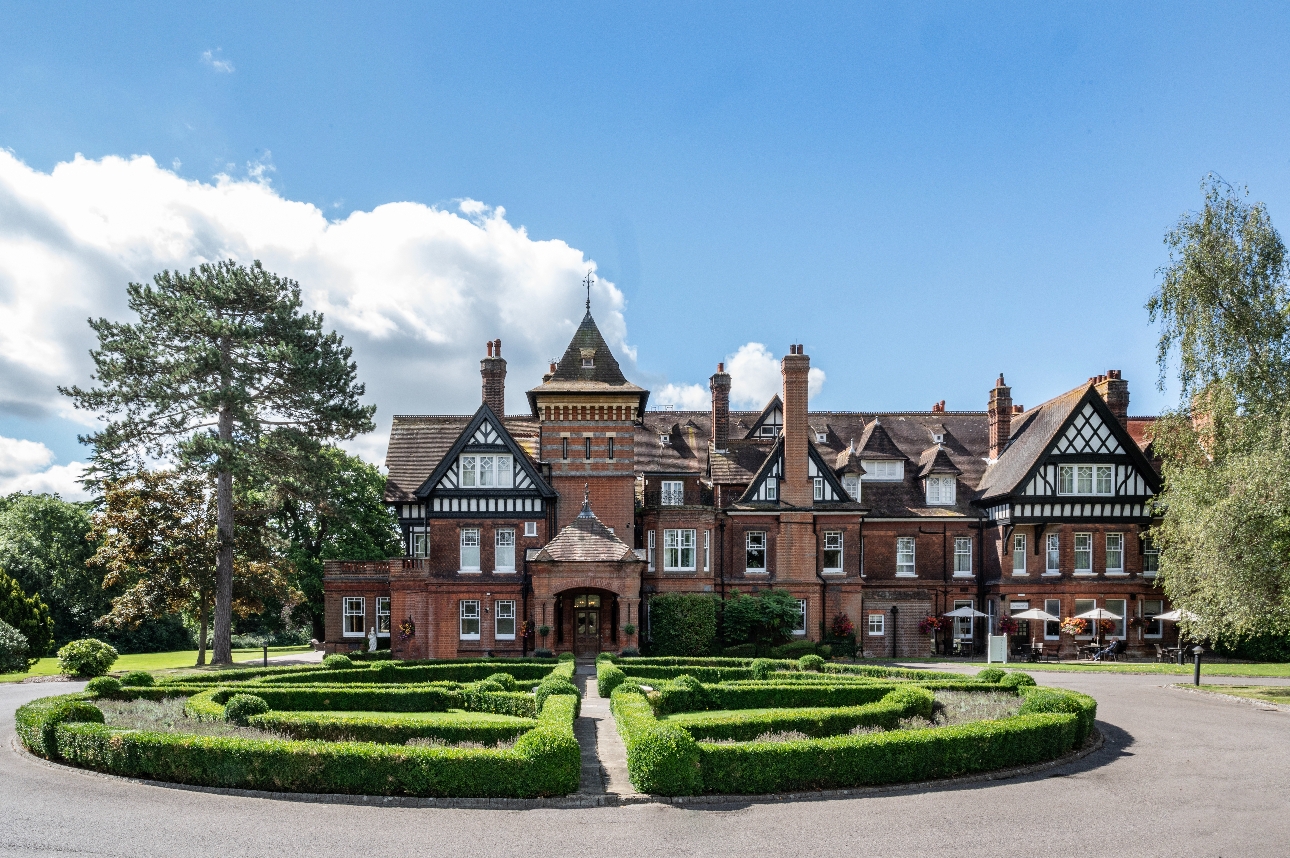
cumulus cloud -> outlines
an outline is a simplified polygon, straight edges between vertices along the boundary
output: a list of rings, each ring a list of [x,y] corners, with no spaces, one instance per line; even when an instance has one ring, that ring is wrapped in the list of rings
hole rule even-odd
[[[92,335],[86,317],[131,318],[124,301],[127,282],[145,282],[162,269],[181,270],[219,259],[261,260],[266,268],[299,281],[307,309],[321,311],[352,347],[370,400],[378,405],[378,431],[350,448],[379,463],[392,413],[471,413],[480,402],[478,367],[486,341],[500,337],[508,364],[508,411],[526,411],[524,389],[538,382],[550,357],[562,353],[583,314],[582,279],[596,264],[560,240],[537,240],[507,220],[504,209],[468,199],[449,209],[398,201],[332,221],[314,205],[285,199],[268,182],[268,153],[249,178],[216,177],[210,182],[186,180],[147,157],[88,159],[78,156],[46,173],[30,168],[8,152],[0,151],[0,414],[36,419],[57,416],[92,424],[93,417],[76,411],[54,390],[57,384],[90,384]],[[601,278],[592,289],[593,313],[628,375],[635,374],[635,350],[627,344],[622,292]],[[36,457],[23,473],[57,476]]]
[[[202,62],[216,71],[220,73],[231,73],[235,71],[234,66],[231,61],[224,59],[220,56],[222,50],[218,48],[217,49],[204,51],[201,56]]]
[[[677,410],[705,410],[709,408],[711,403],[710,390],[698,384],[680,384],[668,383],[651,394],[652,402],[657,405],[672,405]]]
[[[0,436],[0,495],[23,491],[57,493],[70,500],[85,499],[85,494],[79,482],[83,473],[83,466],[76,461],[67,465],[53,465],[54,453],[42,443]]]
[[[727,357],[727,370],[731,376],[731,406],[743,406],[752,410],[759,410],[776,394],[782,392],[782,378],[779,361],[763,343],[751,342],[740,347],[734,354]],[[818,395],[825,381],[825,372],[817,367],[811,367],[808,377],[808,395],[812,397]]]

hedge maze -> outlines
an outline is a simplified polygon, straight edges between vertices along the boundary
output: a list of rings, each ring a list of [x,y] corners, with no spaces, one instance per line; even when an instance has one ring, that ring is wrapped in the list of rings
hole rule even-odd
[[[1028,674],[990,670],[974,678],[948,673],[820,663],[809,656],[797,661],[664,658],[620,659],[603,657],[598,664],[598,691],[609,698],[626,750],[631,783],[640,791],[662,795],[761,794],[889,784],[956,776],[1053,760],[1081,746],[1092,733],[1097,703],[1084,694],[1036,686]],[[936,727],[938,693],[988,696],[993,700],[1015,698],[1006,716]]]

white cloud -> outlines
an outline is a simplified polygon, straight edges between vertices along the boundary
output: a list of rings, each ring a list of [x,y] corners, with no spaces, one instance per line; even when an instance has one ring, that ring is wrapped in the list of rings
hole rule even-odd
[[[52,465],[54,453],[42,443],[0,436],[0,495],[23,491],[57,493],[70,500],[84,499],[86,495],[79,482],[84,470],[82,463],[76,462],[65,465]]]
[[[782,378],[779,361],[763,343],[751,342],[742,346],[726,360],[727,370],[731,376],[731,406],[742,406],[752,410],[759,410],[776,394],[782,392]],[[825,373],[817,367],[811,367],[808,377],[808,396],[813,397],[818,395],[825,381]]]
[[[207,50],[202,53],[201,58],[203,62],[219,73],[233,73],[235,69],[231,61],[226,60],[219,56],[222,49],[217,48],[213,50]]]
[[[470,413],[479,405],[479,363],[486,341],[500,336],[508,363],[508,411],[527,411],[524,390],[538,383],[550,356],[562,354],[583,313],[582,278],[596,264],[560,240],[536,240],[507,220],[503,209],[467,199],[451,211],[410,202],[395,202],[332,221],[316,206],[283,198],[272,187],[263,168],[248,180],[218,176],[211,182],[189,181],[143,157],[90,160],[79,156],[43,174],[0,149],[0,413],[38,419],[54,415],[92,423],[55,392],[56,385],[90,384],[92,336],[86,317],[131,318],[124,301],[127,282],[148,282],[155,273],[222,259],[261,260],[268,269],[300,281],[307,309],[320,310],[352,347],[370,401],[378,405],[378,432],[350,447],[380,462],[393,413]],[[630,376],[635,374],[635,350],[627,346],[622,293],[603,278],[591,290],[597,324]]]
[[[651,393],[651,401],[656,406],[672,404],[676,410],[707,410],[711,404],[711,397],[709,389],[697,384],[684,384],[680,385],[669,383]]]

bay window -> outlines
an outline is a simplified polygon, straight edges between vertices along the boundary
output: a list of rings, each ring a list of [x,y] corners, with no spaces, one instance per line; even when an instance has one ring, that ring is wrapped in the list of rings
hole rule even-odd
[[[665,529],[664,534],[664,571],[695,571],[695,561],[696,531],[692,529]]]

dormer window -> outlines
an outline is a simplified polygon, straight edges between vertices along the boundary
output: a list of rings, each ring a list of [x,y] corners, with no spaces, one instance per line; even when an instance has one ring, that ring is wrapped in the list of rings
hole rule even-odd
[[[940,444],[944,442],[944,437],[945,437],[943,433],[933,433],[932,437],[934,442],[935,443]]]
[[[817,431],[815,435],[816,442],[822,444],[827,442],[827,432]]]
[[[582,368],[594,368],[594,363],[595,349],[583,349],[580,351],[581,355],[581,364]]]
[[[766,500],[777,500],[777,479],[774,477],[769,477],[765,480],[764,487],[764,495]]]
[[[883,460],[862,460],[862,466],[864,470],[864,481],[903,481],[903,461]]]
[[[774,437],[777,433],[777,427],[770,424],[763,424],[760,428],[760,435],[767,437]]]
[[[659,437],[659,441],[660,445],[666,445],[670,444],[670,434],[666,433],[660,433]]]
[[[843,477],[843,486],[849,496],[855,501],[859,501],[861,490],[859,477],[855,475],[847,475]]]
[[[926,500],[928,505],[951,505],[955,504],[956,488],[956,478],[952,476],[931,476],[926,479]]]

